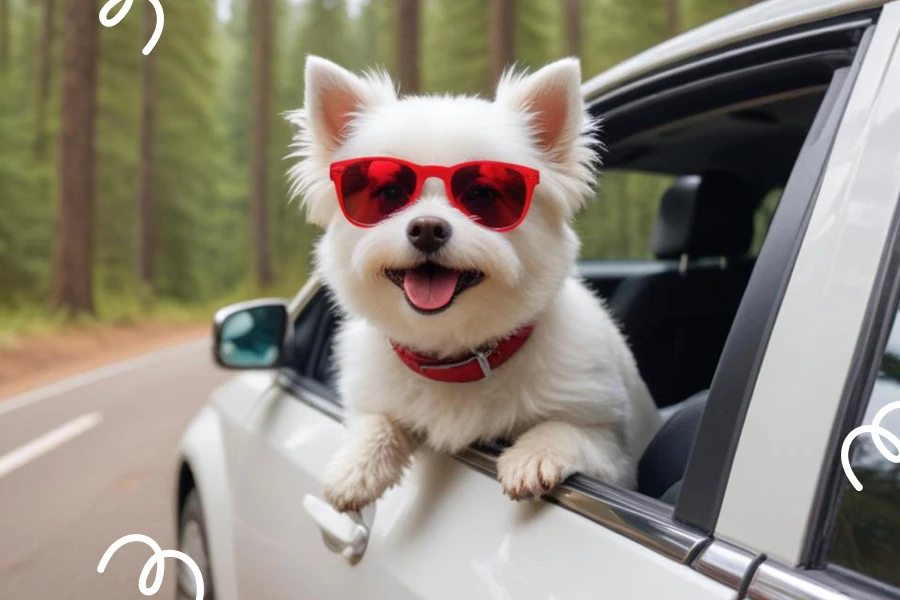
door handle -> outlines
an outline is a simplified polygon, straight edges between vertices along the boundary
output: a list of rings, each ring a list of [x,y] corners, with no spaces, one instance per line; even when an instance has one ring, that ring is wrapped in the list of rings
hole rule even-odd
[[[342,555],[352,564],[356,564],[362,557],[367,547],[369,532],[368,528],[359,512],[345,513],[338,512],[328,503],[314,496],[308,494],[304,497],[303,504],[304,508],[317,524],[321,531],[324,543],[331,551]]]

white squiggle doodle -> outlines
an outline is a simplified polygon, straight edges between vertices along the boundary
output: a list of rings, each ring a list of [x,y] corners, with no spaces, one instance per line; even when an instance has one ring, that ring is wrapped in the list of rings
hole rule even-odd
[[[877,412],[871,425],[862,425],[852,430],[845,439],[841,449],[841,461],[846,476],[856,491],[860,491],[864,488],[854,473],[849,463],[849,451],[852,441],[862,433],[869,432],[875,445],[883,457],[895,464],[900,464],[900,439],[889,431],[881,427],[881,421],[888,413],[900,407],[900,401],[896,401],[886,405]],[[891,452],[883,442],[882,437],[886,438],[896,449],[895,453]]]
[[[106,27],[113,27],[119,24],[124,18],[132,7],[134,0],[108,0],[101,10],[99,17],[101,24]],[[156,45],[162,33],[164,26],[164,12],[159,0],[148,0],[155,9],[157,19],[153,34],[147,44],[142,51],[144,55],[148,55]],[[110,18],[109,16],[113,9],[124,1],[124,3],[117,14]]]
[[[98,573],[103,573],[112,557],[119,548],[131,542],[141,542],[151,547],[155,552],[143,567],[138,584],[139,591],[146,596],[155,595],[160,588],[163,579],[165,566],[165,558],[176,558],[187,564],[193,574],[196,585],[196,600],[202,600],[204,596],[204,585],[202,575],[196,563],[187,555],[181,552],[173,550],[162,550],[155,540],[147,536],[139,534],[131,534],[122,537],[112,544],[105,552],[97,568]],[[152,585],[148,586],[147,583],[151,569],[156,566],[156,574]]]

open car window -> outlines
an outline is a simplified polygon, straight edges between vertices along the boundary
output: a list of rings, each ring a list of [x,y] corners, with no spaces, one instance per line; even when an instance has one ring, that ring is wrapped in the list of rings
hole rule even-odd
[[[566,482],[566,493],[554,498],[559,504],[613,528],[678,560],[688,561],[708,532],[713,531],[734,452],[727,449],[741,428],[742,407],[754,385],[754,365],[765,350],[770,316],[775,314],[810,205],[853,81],[854,46],[854,35],[838,41],[839,47],[789,57],[762,56],[761,63],[717,72],[705,71],[692,81],[680,75],[667,88],[655,77],[647,94],[616,92],[590,106],[604,120],[605,172],[598,197],[576,223],[589,259],[581,265],[582,275],[607,304],[625,328],[642,373],[668,421],[641,461],[638,492],[620,490],[577,474]],[[334,359],[330,348],[316,350],[317,363],[308,374],[339,404],[334,388]],[[491,445],[466,452],[462,458],[480,470],[493,474],[493,462],[503,447]],[[332,342],[334,314],[323,317],[316,343]],[[644,531],[621,525],[640,522],[666,525],[658,540]],[[705,405],[719,402],[715,422],[706,423]],[[695,237],[693,227],[699,217],[706,224]],[[704,446],[693,458],[690,452],[697,444]],[[592,504],[616,509],[588,510]]]

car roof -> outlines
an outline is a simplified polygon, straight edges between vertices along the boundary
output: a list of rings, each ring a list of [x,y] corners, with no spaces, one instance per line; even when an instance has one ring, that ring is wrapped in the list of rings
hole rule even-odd
[[[680,35],[647,50],[609,69],[586,82],[582,88],[585,99],[590,101],[626,82],[697,55],[786,29],[883,5],[888,0],[769,0],[728,15]]]

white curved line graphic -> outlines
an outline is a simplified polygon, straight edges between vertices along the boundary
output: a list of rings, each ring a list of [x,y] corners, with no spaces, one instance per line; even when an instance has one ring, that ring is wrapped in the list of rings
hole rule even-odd
[[[134,0],[108,0],[108,2],[103,6],[99,15],[100,23],[105,27],[113,27],[119,24],[125,17],[132,7]],[[151,38],[143,49],[142,54],[147,55],[154,49],[160,38],[163,30],[165,21],[163,8],[158,0],[148,0],[153,7],[156,13],[156,24]],[[110,13],[120,4],[123,4],[115,16],[109,17]]]
[[[141,542],[151,547],[155,551],[145,564],[141,572],[138,584],[139,591],[145,596],[155,595],[160,589],[164,575],[165,563],[165,558],[176,558],[188,565],[194,577],[196,584],[196,595],[195,600],[203,600],[204,594],[204,585],[201,573],[196,563],[187,555],[179,551],[171,550],[163,551],[156,541],[147,536],[139,534],[129,534],[114,542],[106,551],[98,564],[97,571],[102,574],[105,570],[111,558],[119,548],[133,542]],[[156,573],[152,585],[147,586],[150,570],[156,567]]]
[[[887,414],[900,407],[900,401],[895,401],[881,408],[874,417],[872,424],[859,426],[851,431],[844,440],[841,449],[841,462],[846,476],[856,491],[861,491],[863,487],[851,468],[849,461],[849,452],[852,441],[861,434],[869,432],[875,445],[884,458],[895,464],[900,464],[900,438],[889,431],[881,427],[881,421]],[[891,452],[881,439],[886,438],[894,447],[897,452]]]

